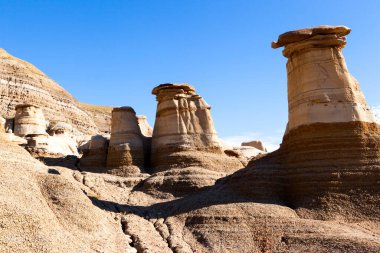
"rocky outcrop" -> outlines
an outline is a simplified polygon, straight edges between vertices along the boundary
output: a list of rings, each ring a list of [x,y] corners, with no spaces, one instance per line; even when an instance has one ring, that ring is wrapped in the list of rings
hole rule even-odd
[[[346,40],[344,36],[350,33],[350,29],[342,26],[338,27],[323,26],[312,28],[294,31],[280,35],[278,42],[273,44],[274,47],[285,46],[283,52],[284,56],[288,58],[287,66],[288,82],[288,96],[289,114],[288,131],[297,128],[298,126],[316,123],[349,122],[355,121],[368,122],[375,122],[374,116],[366,102],[358,83],[354,77],[349,73],[341,50],[346,44]]]
[[[80,160],[80,168],[83,170],[93,172],[104,173],[106,170],[107,162],[107,158],[109,142],[109,138],[101,135],[97,135],[92,137],[90,141],[86,144],[82,145],[80,148],[83,154]]]
[[[42,109],[34,105],[26,104],[16,105],[16,113],[14,121],[14,135],[20,137],[25,138],[26,142],[25,147],[34,157],[61,157],[69,155],[78,156],[77,144],[72,135],[72,126],[64,122],[60,122],[56,123],[52,122],[48,128],[48,123],[45,119]],[[18,142],[18,140],[14,138],[10,132],[8,139],[14,142]],[[46,132],[49,131],[50,135]]]
[[[225,171],[237,170],[242,164],[237,160],[224,155],[223,150],[216,133],[210,111],[210,107],[201,96],[195,93],[195,89],[191,86],[187,84],[162,84],[153,89],[152,93],[157,96],[158,105],[152,141],[152,153],[151,162],[156,171],[162,171],[176,167],[187,167],[191,166],[202,167],[212,170]]]
[[[18,136],[23,137],[30,135],[46,135],[47,122],[42,111],[39,107],[32,105],[28,104],[16,105],[16,113],[14,123],[14,134]]]
[[[152,137],[153,133],[153,129],[149,124],[147,120],[146,116],[142,115],[137,115],[139,116],[136,116],[139,127],[141,132],[144,137]]]
[[[21,104],[32,104],[41,108],[47,120],[52,121],[59,121],[68,123],[73,126],[74,133],[78,136],[87,135],[94,135],[100,131],[93,119],[94,113],[99,116],[99,113],[95,113],[92,108],[89,113],[85,110],[91,107],[90,104],[83,109],[81,104],[63,88],[31,64],[12,56],[2,49],[0,49],[0,111],[5,118],[13,118],[15,115],[15,106]],[[101,115],[100,117],[95,117],[95,121],[99,122],[100,129],[107,130],[107,117],[103,120]]]
[[[243,142],[241,145],[241,146],[246,147],[253,147],[257,149],[262,151],[267,152],[267,150],[262,142],[258,140],[254,140],[254,141],[247,142]]]
[[[0,231],[0,252],[8,253],[13,252],[105,252],[113,253],[128,252],[129,247],[127,238],[123,233],[120,222],[115,221],[115,217],[93,205],[89,197],[84,194],[84,189],[89,194],[95,195],[89,188],[85,189],[82,184],[75,180],[70,173],[64,175],[54,169],[50,169],[31,157],[23,148],[8,142],[0,136],[0,175],[1,179],[0,190],[0,212],[2,229]]]
[[[358,83],[349,73],[342,53],[342,49],[346,43],[345,37],[351,30],[345,27],[332,27],[324,26],[290,32],[280,36],[275,46],[285,46],[283,53],[287,58],[289,118],[288,128],[279,152],[283,158],[283,169],[286,173],[287,183],[285,187],[289,203],[307,217],[318,215],[316,211],[327,212],[331,216],[340,215],[344,212],[350,213],[359,218],[366,213],[364,206],[372,210],[373,206],[380,205],[380,187],[379,183],[380,177],[380,126],[375,123],[374,117],[365,100]]]
[[[109,106],[100,106],[88,104],[83,103],[79,102],[78,107],[87,113],[94,122],[98,129],[99,133],[104,134],[109,134],[111,133],[111,129],[112,113],[113,107]]]
[[[112,112],[112,123],[111,136],[108,150],[107,163],[107,171],[112,174],[123,176],[140,173],[143,168],[145,163],[144,156],[145,154],[143,137],[137,120],[135,111],[130,107],[121,107],[119,108],[114,108]]]

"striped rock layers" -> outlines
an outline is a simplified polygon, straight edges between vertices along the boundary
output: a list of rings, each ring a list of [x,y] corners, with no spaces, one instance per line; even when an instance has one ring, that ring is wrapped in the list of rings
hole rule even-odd
[[[46,135],[47,122],[46,121],[44,115],[40,107],[28,104],[16,105],[16,113],[14,121],[14,134],[21,137],[24,137],[28,135]]]
[[[349,73],[342,53],[342,49],[346,43],[345,37],[351,30],[343,26],[339,27],[322,26],[289,32],[279,36],[278,42],[272,44],[273,48],[284,46],[283,53],[287,58],[289,118],[288,127],[279,152],[285,174],[286,197],[289,204],[297,209],[306,216],[311,215],[310,210],[323,209],[332,213],[344,215],[342,210],[333,208],[333,206],[345,207],[349,215],[358,217],[367,210],[380,205],[380,126],[375,123],[375,119],[365,100],[358,83]]]
[[[112,119],[111,136],[108,150],[107,163],[107,170],[111,173],[123,176],[140,173],[145,163],[144,156],[145,153],[143,136],[138,123],[135,111],[130,107],[122,107],[118,108],[114,108],[112,112]]]
[[[195,93],[195,89],[191,86],[187,84],[162,84],[153,89],[152,93],[157,96],[158,105],[152,141],[152,165],[156,171],[162,171],[171,168],[177,168],[194,166],[198,166],[213,170],[218,170],[222,171],[240,168],[241,164],[234,159],[231,159],[225,155],[216,133],[210,111],[210,107],[202,97]]]
[[[68,123],[73,126],[73,130],[76,135],[93,135],[99,132],[97,125],[93,118],[98,122],[96,116],[103,118],[110,118],[107,111],[103,110],[103,107],[86,105],[80,103],[69,93],[58,84],[47,76],[33,65],[27,62],[17,58],[11,55],[4,50],[0,48],[0,114],[6,118],[10,118],[14,117],[15,109],[16,105],[21,104],[32,104],[36,105],[42,109],[47,120],[52,121],[59,121]],[[98,121],[102,129],[108,127],[102,125],[107,125],[107,119]],[[95,109],[104,111],[103,113],[93,112]]]

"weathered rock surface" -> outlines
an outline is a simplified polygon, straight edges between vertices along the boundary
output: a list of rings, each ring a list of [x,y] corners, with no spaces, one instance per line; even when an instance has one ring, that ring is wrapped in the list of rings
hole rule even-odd
[[[4,50],[0,48],[0,111],[4,117],[11,118],[15,116],[15,106],[21,104],[32,104],[41,108],[47,120],[52,121],[59,121],[68,123],[72,125],[77,135],[93,135],[99,132],[99,129],[106,130],[107,120],[110,120],[110,115],[97,113],[98,110],[92,108],[103,108],[101,107],[80,104],[76,99],[60,86],[31,64],[22,60],[12,56]],[[102,119],[103,116],[96,117],[103,114],[106,119]],[[99,122],[99,128],[97,126],[95,122]],[[93,116],[96,116],[94,122]],[[85,110],[89,109],[89,113]]]
[[[28,104],[16,105],[16,113],[14,123],[14,134],[18,136],[23,137],[30,135],[42,135],[46,134],[46,130],[48,124],[41,109],[36,106]]]
[[[252,160],[247,167],[225,177],[221,161],[214,164],[221,172],[208,171],[203,167],[189,167],[194,158],[194,149],[184,149],[168,154],[167,160],[171,160],[170,154],[183,159],[183,165],[156,173],[149,177],[141,174],[128,177],[75,171],[62,167],[47,167],[33,159],[25,150],[3,140],[4,133],[0,135],[0,252],[206,252],[254,252],[332,252],[336,253],[357,252],[380,253],[380,125],[354,118],[350,121],[331,118],[329,122],[304,121],[286,132],[280,149]],[[203,159],[200,164],[214,162],[215,153],[202,151]],[[107,150],[107,139],[97,138],[98,142],[94,141],[93,147]],[[315,36],[331,36],[331,30],[323,30]],[[320,110],[320,116],[330,115],[331,110]],[[337,106],[336,114],[348,112]],[[333,28],[338,37],[343,28]],[[301,56],[314,48],[295,53]],[[340,50],[339,46],[332,45],[332,50]],[[346,88],[350,96],[356,92]],[[325,87],[324,81],[320,79],[320,87]],[[231,157],[238,153],[231,150]],[[187,107],[177,113],[188,111]],[[315,38],[309,35],[305,40]],[[296,93],[298,89],[288,88]],[[171,109],[165,113],[172,115]],[[321,50],[317,44],[315,50]]]
[[[88,104],[79,102],[78,107],[87,113],[94,122],[98,129],[99,133],[104,134],[108,134],[111,132],[111,128],[112,114],[113,107],[109,106],[101,106]]]
[[[375,122],[375,118],[367,104],[356,79],[349,73],[341,50],[346,44],[344,35],[349,33],[350,29],[343,27],[315,27],[291,32],[280,35],[278,45],[285,45],[283,53],[287,58],[289,117],[288,129],[289,131],[303,125],[315,123],[348,122],[356,121],[367,122]],[[301,39],[297,36],[300,34],[306,34],[307,38]]]
[[[7,142],[0,136],[0,174],[1,179],[0,190],[0,214],[1,218],[0,241],[0,251],[5,253],[24,252],[108,252],[116,253],[128,252],[127,237],[123,234],[120,223],[111,215],[95,207],[90,200],[83,192],[83,185],[76,181],[72,176],[68,177],[62,175],[49,173],[48,168],[33,158],[22,148]]]
[[[106,171],[107,162],[107,158],[109,142],[109,138],[101,135],[93,136],[89,142],[81,147],[83,154],[80,160],[80,168],[83,170],[92,172],[103,173]]]
[[[267,152],[267,150],[262,142],[258,140],[253,140],[255,141],[245,142],[244,142],[240,145],[243,146],[253,147],[255,148],[262,151]]]
[[[0,115],[0,133],[5,133],[5,128],[6,120],[2,117]]]
[[[153,129],[149,124],[147,120],[146,116],[142,115],[139,115],[135,117],[137,117],[137,121],[141,132],[143,136],[148,137],[152,137],[153,133]]]
[[[112,112],[112,123],[111,136],[108,150],[107,161],[107,171],[112,174],[123,176],[126,176],[134,174],[139,174],[143,169],[145,162],[145,155],[143,135],[142,134],[137,120],[135,111],[130,107],[121,107],[119,108],[114,108]]]
[[[205,168],[210,170],[225,171],[233,171],[241,167],[241,163],[236,159],[224,155],[223,150],[216,133],[210,111],[210,107],[201,96],[197,95],[194,88],[187,84],[162,84],[153,89],[152,93],[157,97],[158,104],[156,118],[152,140],[152,154],[151,161],[155,171],[163,171],[171,168],[192,166]]]

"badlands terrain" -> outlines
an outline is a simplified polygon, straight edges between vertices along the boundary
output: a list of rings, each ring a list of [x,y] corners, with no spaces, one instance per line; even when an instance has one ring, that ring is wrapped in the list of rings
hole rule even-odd
[[[321,26],[283,33],[272,44],[272,48],[283,48],[282,54],[288,59],[287,65],[289,117],[287,128],[280,149],[268,154],[260,141],[249,140],[240,147],[229,147],[219,139],[212,119],[211,108],[194,87],[188,84],[162,84],[152,88],[152,101],[157,100],[157,112],[154,127],[150,127],[145,116],[139,115],[129,106],[115,108],[84,104],[78,101],[63,88],[31,64],[15,57],[0,49],[0,164],[0,252],[105,252],[110,253],[155,252],[221,252],[380,252],[380,128],[362,93],[358,82],[349,72],[342,53],[350,29],[343,26]]]

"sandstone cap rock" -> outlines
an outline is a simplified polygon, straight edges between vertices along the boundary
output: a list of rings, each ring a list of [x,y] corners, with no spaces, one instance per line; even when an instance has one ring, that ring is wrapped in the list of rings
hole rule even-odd
[[[170,83],[167,83],[159,85],[152,90],[152,94],[155,95],[157,95],[160,91],[164,90],[173,89],[183,89],[184,91],[188,91],[195,92],[195,88],[194,87],[190,85],[185,83],[179,84]]]
[[[129,111],[133,113],[136,113],[134,109],[132,107],[128,106],[124,106],[120,107],[117,107],[113,108],[114,113],[115,112],[122,111]]]
[[[342,37],[349,34],[351,31],[351,29],[345,26],[334,26],[322,25],[324,26],[319,26],[295,30],[284,33],[279,36],[277,42],[272,42],[272,48],[277,48],[285,46],[292,43],[302,41],[317,35],[335,35],[338,37]]]

